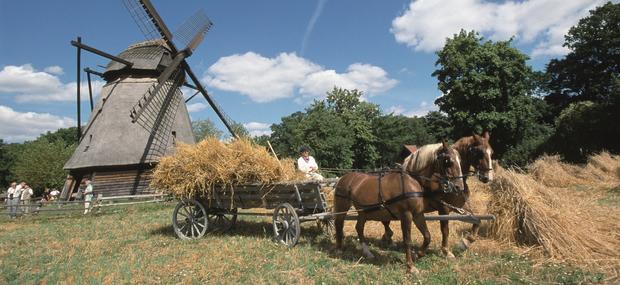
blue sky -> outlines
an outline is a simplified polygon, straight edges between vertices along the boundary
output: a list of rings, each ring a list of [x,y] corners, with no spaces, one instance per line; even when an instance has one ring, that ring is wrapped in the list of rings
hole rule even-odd
[[[365,100],[381,105],[382,111],[408,115],[421,115],[436,108],[432,102],[441,95],[431,74],[435,69],[435,51],[441,48],[446,37],[458,32],[461,28],[478,30],[488,39],[503,40],[514,37],[514,45],[532,58],[529,62],[535,69],[543,69],[550,58],[563,56],[567,51],[561,47],[566,31],[591,9],[605,2],[597,0],[562,0],[489,1],[477,0],[412,0],[372,1],[367,0],[263,1],[173,1],[151,0],[172,31],[197,10],[202,8],[215,25],[188,61],[214,98],[234,120],[243,123],[255,134],[268,133],[269,124],[280,122],[280,118],[303,109],[335,85],[365,91]],[[75,125],[76,50],[68,43],[80,35],[83,42],[113,54],[118,54],[130,44],[143,40],[143,36],[120,0],[101,1],[81,0],[51,1],[18,1],[0,0],[0,138],[13,142],[32,139],[42,132]],[[213,112],[200,96],[188,103],[191,119],[210,118],[217,121]],[[83,65],[100,70],[108,61],[91,54],[83,54]],[[88,101],[82,101],[83,110],[88,110]],[[81,121],[86,121],[89,115],[86,111]],[[119,114],[129,113],[120,109]]]

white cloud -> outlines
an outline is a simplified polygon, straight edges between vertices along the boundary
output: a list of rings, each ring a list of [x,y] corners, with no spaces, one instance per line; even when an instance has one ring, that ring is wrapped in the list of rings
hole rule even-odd
[[[388,113],[392,113],[395,115],[401,115],[409,117],[420,117],[424,116],[430,112],[430,111],[434,111],[438,110],[438,107],[423,100],[418,106],[412,109],[408,110],[404,107],[400,105],[395,106],[391,106],[387,111]]]
[[[321,97],[335,86],[363,91],[370,96],[389,90],[397,84],[396,80],[389,78],[387,72],[379,67],[367,64],[357,63],[351,64],[345,73],[338,73],[334,70],[327,70],[316,64],[293,53],[282,53],[274,58],[268,58],[252,52],[248,52],[241,55],[237,54],[221,58],[209,68],[204,78],[208,85],[222,90],[239,92],[256,102],[267,102],[283,98],[293,97],[297,91],[304,97]]]
[[[207,105],[199,102],[199,103],[188,104],[187,107],[188,112],[198,112],[203,110],[207,108]]]
[[[222,90],[238,92],[247,96],[255,102],[267,102],[292,96],[294,89],[299,82],[303,81],[306,76],[321,69],[319,66],[294,54],[282,53],[275,58],[267,58],[252,52],[248,52],[241,55],[237,54],[221,58],[209,68],[205,80],[208,85]]]
[[[48,73],[56,75],[60,75],[64,74],[64,69],[63,71],[62,67],[55,65],[56,66],[51,66],[44,68],[44,71]]]
[[[44,132],[58,130],[56,129],[71,127],[76,125],[75,120],[67,117],[60,117],[48,113],[18,112],[7,106],[0,105],[0,138],[8,142],[20,142],[34,139]]]
[[[245,123],[244,126],[247,130],[253,130],[264,129],[268,129],[271,125],[267,123],[253,122],[248,122],[250,123]]]
[[[264,135],[269,135],[273,132],[270,129],[271,124],[266,123],[254,122],[249,122],[242,125],[246,128],[250,134],[250,136],[254,137]]]
[[[391,113],[395,115],[401,115],[405,112],[405,108],[403,106],[399,105],[395,106],[391,106],[387,111],[387,113]]]
[[[305,97],[321,97],[335,86],[348,89],[358,89],[365,92],[369,96],[386,91],[392,88],[397,84],[397,80],[391,79],[387,77],[387,72],[379,67],[366,64],[355,63],[349,66],[346,73],[340,74],[333,70],[324,70],[311,74],[301,83],[300,90],[300,94]]]
[[[467,30],[475,30],[495,40],[506,40],[514,35],[517,41],[537,44],[531,55],[562,55],[568,51],[562,47],[564,37],[570,27],[576,24],[579,19],[587,15],[589,10],[605,2],[605,0],[541,0],[507,1],[500,3],[481,0],[420,0],[412,1],[403,14],[393,20],[391,30],[397,42],[405,44],[419,51],[432,51],[440,49],[445,44],[445,39],[459,32],[461,28]]]
[[[48,101],[76,101],[76,82],[66,83],[62,83],[56,75],[43,71],[37,71],[29,64],[24,65],[18,66],[7,65],[0,70],[0,93],[4,93],[14,95],[15,100],[19,102]],[[105,82],[96,80],[92,82],[93,95],[97,97]],[[88,85],[86,81],[81,84],[82,95],[82,100],[88,100]],[[51,67],[52,71],[59,72],[57,68]]]

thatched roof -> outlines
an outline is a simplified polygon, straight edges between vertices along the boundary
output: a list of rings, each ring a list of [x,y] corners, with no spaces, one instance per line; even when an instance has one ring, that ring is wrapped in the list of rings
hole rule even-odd
[[[72,170],[94,168],[106,166],[118,166],[153,163],[158,161],[158,157],[143,157],[149,141],[150,132],[137,123],[132,123],[130,116],[130,109],[157,79],[151,78],[124,78],[107,84],[103,88],[97,103],[90,116],[88,124],[83,130],[83,137],[76,150],[64,167],[66,169]],[[169,141],[165,152],[169,153],[174,150],[173,141],[191,144],[195,142],[191,128],[191,124],[187,109],[181,97],[171,128],[165,135]],[[177,137],[173,139],[173,132]]]

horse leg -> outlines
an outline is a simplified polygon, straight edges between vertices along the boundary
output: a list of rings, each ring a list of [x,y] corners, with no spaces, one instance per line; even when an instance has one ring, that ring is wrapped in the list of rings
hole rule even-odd
[[[447,221],[442,220],[441,222],[440,220],[440,225],[442,236],[442,247],[441,249],[443,254],[449,259],[453,259],[455,258],[454,254],[450,251],[448,247],[449,233],[449,221],[445,220]],[[446,215],[450,212],[443,209],[442,209],[438,211],[440,215]]]
[[[392,240],[393,232],[390,227],[390,221],[382,221],[385,231],[384,235],[382,237],[382,241],[389,245],[392,244]]]
[[[337,251],[341,251],[343,247],[343,241],[344,235],[343,231],[344,223],[346,216],[345,214],[341,214],[336,216],[334,221],[336,234],[336,249]]]
[[[364,255],[365,256],[369,259],[374,259],[374,255],[371,253],[367,244],[366,241],[364,234],[364,229],[366,221],[366,219],[363,214],[358,215],[358,219],[355,227],[358,235],[358,237],[362,247],[362,251]]]
[[[421,257],[425,256],[427,250],[431,240],[430,232],[429,232],[424,215],[423,213],[415,213],[413,216],[413,221],[418,229],[421,233],[423,237],[423,243],[417,253],[418,256]]]
[[[461,239],[460,246],[461,249],[466,250],[470,247],[471,243],[475,242],[477,236],[479,231],[480,225],[479,223],[474,223],[472,226],[471,233],[470,233],[465,237]],[[473,210],[472,212],[469,202],[463,208],[467,211],[473,214]]]
[[[412,246],[411,235],[411,225],[413,218],[411,211],[407,211],[402,213],[401,218],[401,226],[403,238],[404,247],[405,251],[405,255],[407,270],[410,273],[420,273],[415,267],[413,263],[414,262],[411,251]],[[389,222],[386,223],[389,225]]]
[[[351,206],[351,200],[345,199],[339,197],[335,197],[333,209],[333,213],[340,213],[335,215],[334,222],[335,229],[336,233],[336,250],[341,251],[343,247],[343,243],[344,233],[343,231],[344,223],[346,217],[346,213],[341,213],[348,211]]]

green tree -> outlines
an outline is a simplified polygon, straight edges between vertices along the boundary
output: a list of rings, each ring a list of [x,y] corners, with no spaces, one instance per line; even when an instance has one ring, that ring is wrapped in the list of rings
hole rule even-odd
[[[379,157],[377,166],[384,167],[390,167],[397,163],[402,163],[401,153],[405,144],[419,146],[431,143],[435,141],[431,133],[429,132],[424,119],[415,117],[411,118],[399,115],[387,114],[389,115],[380,116],[374,120],[373,126],[373,130],[377,139],[375,146],[378,151]]]
[[[77,127],[71,127],[67,128],[62,128],[55,131],[49,131],[45,133],[40,135],[38,139],[45,139],[50,142],[63,141],[67,146],[79,143],[78,142],[76,132],[77,134]]]
[[[243,138],[248,138],[250,137],[250,133],[249,132],[242,123],[234,122],[232,122],[232,126],[231,126],[236,135]]]
[[[610,2],[591,11],[589,16],[580,20],[577,25],[571,28],[565,38],[564,46],[572,51],[564,58],[551,60],[547,67],[547,73],[549,80],[549,87],[552,92],[552,97],[560,104],[566,104],[571,101],[589,100],[598,103],[608,104],[614,102],[618,102],[618,94],[620,74],[620,3],[614,4]],[[558,98],[565,98],[564,102]]]
[[[606,149],[613,152],[620,152],[620,141],[614,138],[620,133],[620,80],[620,3],[609,3],[590,11],[590,15],[580,20],[577,25],[571,28],[565,38],[564,46],[571,50],[564,58],[551,60],[546,69],[547,87],[550,93],[545,99],[553,105],[554,114],[559,117],[556,120],[556,132],[551,141],[554,147],[549,151],[558,152],[566,159],[573,161],[584,161],[586,155]],[[583,102],[578,105],[574,102]]]
[[[449,139],[453,137],[453,128],[451,122],[446,114],[439,111],[431,111],[424,116],[425,125],[428,132],[432,137],[431,142],[439,142],[444,139]]]
[[[433,74],[439,80],[438,87],[445,94],[435,101],[441,111],[447,114],[454,128],[453,133],[454,138],[481,132],[485,130],[492,131],[492,143],[497,157],[501,158],[508,152],[531,138],[526,136],[537,133],[530,128],[542,130],[542,137],[548,137],[551,128],[547,126],[539,126],[543,115],[538,108],[545,104],[542,100],[533,96],[536,75],[526,63],[528,57],[511,46],[511,40],[494,42],[486,41],[475,32],[462,32],[448,39],[443,49],[438,52],[438,59],[436,63],[439,67]],[[535,155],[535,150],[540,146],[532,144],[519,158],[512,154],[511,163],[524,164]],[[535,140],[542,143],[545,139]]]
[[[282,123],[272,125],[271,141],[274,148],[280,157],[298,157],[298,149],[302,146],[307,146],[311,148],[313,154],[321,168],[351,168],[353,164],[353,154],[352,149],[354,142],[352,130],[344,123],[344,120],[335,113],[329,110],[324,102],[320,101],[315,103],[303,112],[297,112],[282,118]]]
[[[26,181],[35,190],[35,194],[41,194],[45,187],[50,187],[62,188],[66,178],[66,173],[63,169],[64,164],[72,154],[76,147],[75,143],[69,146],[62,140],[51,142],[45,138],[40,138],[34,141],[24,143],[22,148],[16,159],[12,172],[19,181]]]
[[[9,181],[10,177],[10,172],[9,168],[12,163],[12,158],[9,153],[8,150],[7,143],[6,145],[2,139],[0,139],[0,192],[3,192],[6,185],[7,185],[12,181]]]
[[[372,127],[373,123],[380,115],[380,110],[378,105],[362,101],[362,92],[357,90],[348,90],[335,87],[333,90],[327,93],[326,102],[328,110],[332,111],[342,119],[348,128],[352,129],[354,135],[353,156],[353,167],[359,169],[372,168],[376,167],[379,158],[379,154],[376,147],[377,139]]]
[[[223,135],[222,131],[218,129],[212,121],[208,119],[203,120],[198,120],[192,121],[192,130],[195,138],[197,142],[205,138],[210,137],[214,137],[219,138]]]

